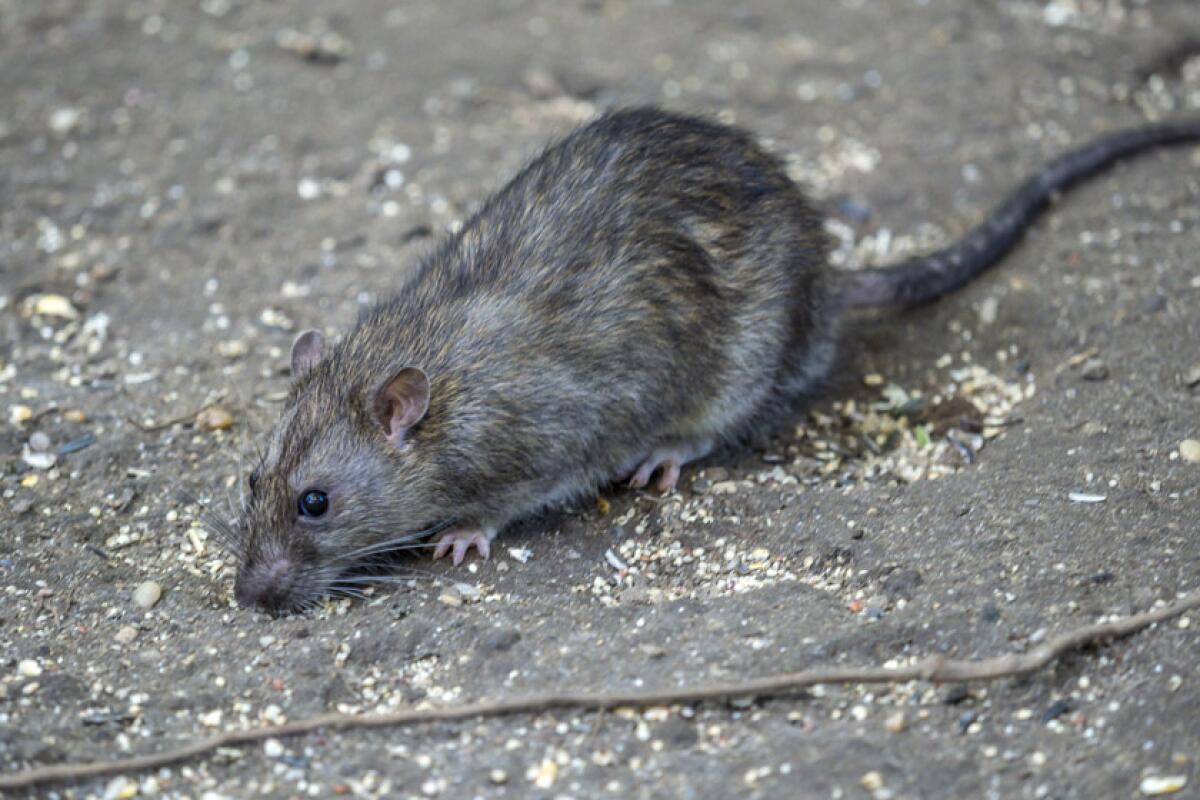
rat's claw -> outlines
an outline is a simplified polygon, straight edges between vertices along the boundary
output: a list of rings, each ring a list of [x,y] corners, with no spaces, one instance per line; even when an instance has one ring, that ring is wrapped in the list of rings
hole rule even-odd
[[[490,556],[490,538],[481,530],[452,530],[441,534],[439,538],[433,554],[433,559],[439,559],[452,551],[452,565],[457,566],[463,562],[470,547],[474,545],[481,558],[487,560]]]

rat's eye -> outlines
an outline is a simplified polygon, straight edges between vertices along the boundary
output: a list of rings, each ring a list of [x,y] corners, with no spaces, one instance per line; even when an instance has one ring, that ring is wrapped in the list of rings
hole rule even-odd
[[[255,469],[248,475],[248,484],[251,491],[252,491],[256,488],[259,477],[259,469]]]
[[[299,503],[299,510],[301,515],[312,518],[320,517],[325,514],[328,509],[329,504],[328,497],[325,492],[315,489],[308,489],[300,496]]]

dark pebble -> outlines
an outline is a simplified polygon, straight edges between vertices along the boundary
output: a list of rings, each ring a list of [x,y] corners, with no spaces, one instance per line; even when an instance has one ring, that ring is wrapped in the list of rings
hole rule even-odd
[[[980,615],[981,621],[991,624],[997,622],[1001,617],[1001,611],[994,603],[988,602],[981,608]]]
[[[659,737],[666,743],[675,747],[684,748],[693,746],[698,740],[695,723],[689,721],[677,716],[673,716],[661,724],[656,732]]]
[[[1142,307],[1143,313],[1150,314],[1158,313],[1165,309],[1167,304],[1167,295],[1156,292],[1147,297],[1143,300]]]
[[[947,705],[955,705],[967,699],[969,696],[968,686],[964,683],[958,683],[948,686],[945,690],[942,698],[942,702]]]
[[[401,236],[401,243],[407,243],[419,239],[426,238],[433,235],[433,230],[431,226],[426,224],[418,224],[405,231]]]
[[[99,711],[86,714],[80,717],[81,723],[85,725],[93,726],[97,726],[115,723],[125,723],[133,720],[134,716],[127,711]]]
[[[908,568],[894,572],[885,579],[882,584],[883,592],[893,599],[900,598],[910,601],[915,597],[917,588],[924,582],[921,574],[915,569]]]
[[[279,761],[291,767],[299,769],[307,769],[309,765],[310,761],[307,757],[289,754],[285,754],[279,757]]]
[[[479,639],[479,649],[484,652],[503,652],[512,648],[521,638],[520,632],[513,628],[500,628],[487,631]]]
[[[976,711],[972,710],[969,710],[962,713],[958,719],[958,727],[960,735],[966,733],[973,722],[975,722],[978,716]]]
[[[1041,715],[1041,722],[1047,723],[1070,711],[1072,707],[1067,699],[1060,699],[1051,704]]]

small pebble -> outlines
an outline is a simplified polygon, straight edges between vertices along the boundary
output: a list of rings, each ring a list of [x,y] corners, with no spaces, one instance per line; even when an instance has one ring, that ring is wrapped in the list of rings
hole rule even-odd
[[[1182,381],[1185,386],[1189,388],[1200,385],[1200,362],[1192,366],[1185,371],[1182,376]]]
[[[497,768],[491,770],[489,774],[489,778],[492,783],[498,785],[505,784],[508,779],[507,773],[502,769]]]
[[[442,603],[451,607],[459,607],[463,605],[463,597],[456,588],[452,587],[440,594],[438,600]]]
[[[17,670],[20,675],[26,677],[39,677],[42,673],[42,668],[35,660],[29,659],[24,659],[18,663]]]
[[[996,321],[998,312],[998,300],[994,295],[985,299],[980,305],[978,313],[981,326],[991,325]]]
[[[1140,784],[1140,789],[1143,794],[1149,796],[1161,796],[1176,793],[1183,789],[1187,783],[1187,775],[1177,775],[1173,776],[1152,776],[1144,778]]]
[[[969,696],[968,686],[964,683],[957,683],[947,686],[942,697],[942,702],[948,705],[954,705],[966,700]]]
[[[29,450],[25,450],[22,454],[22,460],[31,468],[42,470],[47,470],[54,466],[57,460],[57,456],[51,452],[38,452]]]
[[[903,711],[898,711],[886,717],[885,724],[885,728],[888,732],[895,733],[903,732],[907,727],[907,721],[906,716]]]
[[[49,436],[45,433],[41,431],[37,431],[30,435],[29,440],[29,445],[32,450],[37,451],[46,451],[50,449],[51,443]]]
[[[1179,446],[1179,453],[1182,459],[1191,463],[1200,463],[1200,440],[1194,439],[1184,439]]]
[[[137,638],[138,634],[137,628],[131,625],[126,625],[118,630],[114,637],[117,642],[121,644],[128,644]]]
[[[133,592],[133,600],[136,605],[143,609],[150,609],[158,602],[162,594],[162,590],[159,584],[153,581],[146,581],[139,585]]]
[[[1108,367],[1105,362],[1097,358],[1091,358],[1084,363],[1081,371],[1081,375],[1085,380],[1094,381],[1101,381],[1107,379],[1110,373]]]
[[[265,740],[263,745],[264,755],[269,758],[280,758],[284,753],[284,748],[282,744],[278,739],[273,738],[269,738]]]

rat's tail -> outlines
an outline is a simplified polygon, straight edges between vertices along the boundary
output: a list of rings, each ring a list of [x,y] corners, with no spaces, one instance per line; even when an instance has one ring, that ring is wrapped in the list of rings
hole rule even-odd
[[[866,269],[852,274],[842,297],[847,308],[860,308],[901,305],[910,306],[926,303],[963,286],[994,264],[1016,244],[1033,221],[1048,207],[1053,195],[1103,170],[1116,162],[1154,148],[1200,141],[1200,118],[1162,123],[1109,134],[1053,160],[1009,195],[1007,199],[965,237],[949,247],[931,254],[916,257],[891,267]]]

